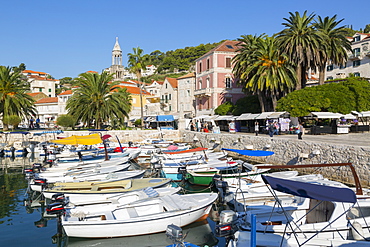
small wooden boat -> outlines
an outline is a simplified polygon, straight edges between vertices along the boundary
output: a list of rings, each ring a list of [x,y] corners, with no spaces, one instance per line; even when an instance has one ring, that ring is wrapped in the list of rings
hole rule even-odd
[[[156,233],[166,231],[168,225],[173,224],[180,226],[187,225],[201,218],[207,216],[213,203],[219,196],[215,193],[199,193],[195,194],[179,195],[177,194],[160,197],[150,198],[146,200],[130,203],[111,211],[96,212],[82,217],[77,217],[67,214],[62,218],[62,224],[67,236],[71,237],[94,238],[103,238],[133,236]]]
[[[53,187],[45,189],[43,193],[46,198],[51,198],[53,194],[58,193],[64,193],[66,197],[72,194],[76,194],[87,199],[93,200],[95,195],[105,194],[113,196],[124,192],[128,192],[142,189],[148,187],[154,187],[152,188],[163,187],[169,185],[172,180],[167,178],[143,178],[141,179],[133,179],[123,180],[111,182],[75,182],[59,183],[55,183]]]
[[[130,171],[123,171],[111,173],[103,174],[93,174],[88,176],[66,177],[57,177],[49,179],[43,179],[35,178],[30,181],[30,186],[33,191],[37,191],[41,192],[44,188],[53,186],[53,183],[62,182],[64,183],[69,182],[82,182],[86,181],[93,182],[110,182],[128,179],[136,179],[141,178],[145,175],[145,170],[134,170]]]

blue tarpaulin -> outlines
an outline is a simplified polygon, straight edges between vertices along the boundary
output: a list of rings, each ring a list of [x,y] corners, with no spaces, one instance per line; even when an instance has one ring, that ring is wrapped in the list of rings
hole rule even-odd
[[[271,151],[257,150],[249,150],[231,149],[223,148],[220,150],[224,150],[238,153],[238,154],[250,156],[269,156],[274,154],[275,153]]]
[[[354,191],[349,188],[329,186],[321,184],[306,182],[296,181],[287,179],[283,179],[275,177],[262,175],[262,177],[265,183],[270,185],[273,189],[281,192],[302,197],[325,201],[344,202],[354,203],[357,201],[356,196]]]
[[[159,115],[157,116],[156,117],[156,121],[161,122],[171,122],[175,120],[173,115]]]

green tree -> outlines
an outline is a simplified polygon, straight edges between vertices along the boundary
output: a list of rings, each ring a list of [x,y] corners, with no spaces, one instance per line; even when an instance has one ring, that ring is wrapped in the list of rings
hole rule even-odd
[[[231,114],[234,109],[235,106],[234,105],[232,102],[226,102],[222,104],[215,109],[215,114],[218,115],[224,115]]]
[[[141,119],[141,123],[144,123],[143,106],[142,89],[143,85],[141,85],[141,83],[142,71],[145,70],[146,66],[146,62],[147,62],[143,56],[143,50],[139,47],[135,48],[133,48],[133,53],[129,53],[128,56],[128,62],[129,70],[133,73],[135,73],[138,81],[138,85],[140,92],[140,103]],[[145,126],[141,126],[142,130]]]
[[[22,120],[21,119],[18,115],[12,115],[8,116],[5,116],[3,119],[3,123],[7,125],[12,125],[13,131],[15,128],[16,130],[19,124],[20,124]]]
[[[300,89],[306,87],[306,73],[310,68],[315,69],[317,64],[315,60],[317,51],[319,46],[320,38],[317,33],[314,29],[312,23],[315,16],[314,14],[307,15],[307,11],[305,11],[301,17],[300,12],[294,12],[296,13],[289,12],[290,16],[291,17],[283,19],[287,22],[282,23],[286,28],[280,32],[276,34],[276,38],[278,42],[279,47],[288,55],[290,60],[296,67],[296,72],[298,83],[296,89]]]
[[[68,100],[66,108],[70,114],[76,119],[76,122],[81,122],[89,124],[94,123],[94,127],[99,129],[105,121],[107,123],[110,119],[117,118],[122,124],[129,113],[131,108],[131,97],[127,90],[123,88],[117,87],[118,82],[111,82],[113,75],[111,75],[106,72],[102,72],[101,74],[95,73],[82,73],[77,80],[77,86],[72,97]]]
[[[28,82],[22,79],[22,75],[18,72],[12,72],[10,67],[0,66],[0,115],[2,118],[14,115],[18,116],[22,119],[27,119],[31,115],[36,115],[36,111],[33,98],[26,93],[30,90],[30,86]],[[4,128],[7,129],[6,123]]]
[[[319,74],[319,85],[323,85],[325,80],[325,75],[326,67],[328,63],[339,65],[345,64],[348,58],[347,51],[351,51],[351,44],[346,37],[345,26],[337,27],[344,19],[337,21],[336,16],[335,14],[332,18],[326,17],[323,19],[319,15],[314,25],[314,26],[318,32],[318,34],[321,38],[321,40],[318,51],[317,55],[317,59]]]
[[[241,49],[241,56],[237,56],[234,60],[236,69],[235,72],[237,77],[246,89],[258,96],[262,110],[265,111],[266,107],[265,101],[263,98],[267,96],[272,99],[272,108],[275,110],[277,99],[289,92],[293,90],[296,85],[296,79],[294,67],[289,62],[287,55],[283,53],[279,50],[273,37],[264,36],[256,38],[248,39],[248,42],[253,44],[251,48]],[[246,60],[237,60],[239,59],[248,59]],[[245,50],[247,54],[243,54]]]
[[[18,67],[14,66],[13,68],[12,66],[12,71],[15,72],[22,73],[23,70],[26,70],[26,65],[23,63],[21,63]]]
[[[71,127],[73,129],[76,124],[76,118],[71,115],[66,114],[64,115],[60,115],[57,119],[56,123],[58,126],[67,127],[65,128]]]
[[[245,113],[260,113],[261,111],[261,109],[258,98],[256,95],[252,95],[239,99],[235,104],[235,108],[233,109],[232,114],[236,116]]]
[[[367,24],[364,29],[364,33],[370,33],[370,24]]]

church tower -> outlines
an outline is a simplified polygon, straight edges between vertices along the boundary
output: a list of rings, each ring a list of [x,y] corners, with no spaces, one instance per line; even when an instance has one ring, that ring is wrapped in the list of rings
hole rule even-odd
[[[124,74],[125,74],[124,67],[122,64],[122,51],[119,44],[118,39],[118,37],[116,37],[116,41],[114,47],[112,51],[112,64],[109,69],[109,72],[113,74],[114,74],[114,80],[123,80]]]

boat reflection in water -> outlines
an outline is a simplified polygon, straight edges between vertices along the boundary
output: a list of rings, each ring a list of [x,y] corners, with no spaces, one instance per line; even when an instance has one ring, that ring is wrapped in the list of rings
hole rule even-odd
[[[158,246],[163,247],[172,244],[172,241],[168,239],[164,232],[155,234],[145,235],[130,237],[117,238],[103,239],[90,239],[86,240],[85,238],[68,238],[68,247],[72,246],[76,247],[99,246],[117,246],[124,247],[141,246],[154,247]],[[191,224],[182,228],[184,234],[187,234],[185,241],[200,246],[208,245],[209,246],[217,246],[218,240],[214,235],[210,226],[207,220],[202,220]]]

